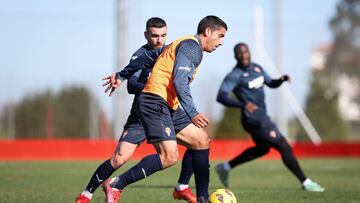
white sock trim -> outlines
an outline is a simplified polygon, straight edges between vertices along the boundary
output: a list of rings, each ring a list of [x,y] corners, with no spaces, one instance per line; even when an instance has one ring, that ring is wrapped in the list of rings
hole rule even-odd
[[[178,183],[176,187],[177,192],[178,191],[181,191],[186,189],[190,186],[186,184],[182,184]]]
[[[229,163],[228,162],[224,162],[223,164],[224,170],[229,171],[231,170],[231,167]]]
[[[302,185],[305,186],[310,184],[311,182],[312,184],[312,180],[308,178],[302,182]]]
[[[85,190],[80,194],[88,198],[89,199],[91,199],[93,195],[94,194],[86,190]]]

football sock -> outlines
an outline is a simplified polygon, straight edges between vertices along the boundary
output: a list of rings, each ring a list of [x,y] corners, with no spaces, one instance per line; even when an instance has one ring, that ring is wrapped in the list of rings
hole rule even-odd
[[[86,190],[90,192],[90,193],[94,193],[94,192],[100,185],[103,181],[110,177],[112,173],[116,170],[112,167],[110,159],[101,164],[94,173],[91,178],[86,188]]]
[[[145,178],[158,171],[163,169],[163,168],[159,154],[155,154],[144,157],[138,164],[137,164],[124,173],[117,177],[110,185],[120,190],[122,190],[128,185],[132,183]]]
[[[274,145],[274,148],[278,151],[279,151],[282,157],[282,159],[284,163],[291,172],[298,178],[300,182],[304,182],[306,179],[306,177],[303,172],[297,160],[294,155],[290,146],[286,140],[284,139],[286,138],[281,137],[280,140],[279,144]]]
[[[208,192],[210,169],[209,171],[210,166],[209,161],[209,149],[206,149],[202,150],[192,150],[192,164],[195,177],[196,190],[198,201],[200,197],[201,198],[205,198],[205,200],[207,200],[209,196]]]
[[[178,181],[179,184],[188,185],[191,177],[193,173],[192,160],[192,150],[188,149],[185,152],[184,156],[182,160],[181,169],[180,175]]]
[[[250,148],[249,148],[244,151],[236,157],[230,161],[229,160],[229,165],[233,168],[238,165],[257,158],[262,156],[268,153],[269,151],[269,147],[263,147],[255,146]]]

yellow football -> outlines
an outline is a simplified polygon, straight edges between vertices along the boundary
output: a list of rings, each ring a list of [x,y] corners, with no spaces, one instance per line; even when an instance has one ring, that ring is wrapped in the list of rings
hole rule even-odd
[[[222,189],[217,189],[212,193],[211,194],[209,200],[210,203],[237,203],[237,200],[233,192],[228,189],[220,188]]]

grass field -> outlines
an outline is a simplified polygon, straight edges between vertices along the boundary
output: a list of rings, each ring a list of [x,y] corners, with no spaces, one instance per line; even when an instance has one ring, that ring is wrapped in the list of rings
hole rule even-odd
[[[235,194],[239,202],[251,202],[255,203],[266,202],[332,202],[360,202],[360,159],[304,159],[300,161],[306,174],[323,185],[327,190],[323,193],[311,193],[300,190],[300,185],[297,180],[285,167],[280,160],[258,160],[238,167],[231,172],[230,188]],[[0,162],[0,203],[41,203],[45,202],[58,203],[67,203],[74,202],[74,198],[85,186],[91,174],[100,162],[32,162],[28,163],[20,162]],[[180,163],[174,167],[163,171],[130,186],[123,192],[121,203],[142,203],[179,202],[173,200],[171,195],[174,185],[177,181],[180,168]],[[222,187],[213,169],[216,162],[212,162],[210,184],[210,191]],[[104,196],[100,188],[95,194],[92,202],[104,202]],[[115,174],[119,174],[135,162],[130,162]],[[193,177],[190,185],[194,188]]]

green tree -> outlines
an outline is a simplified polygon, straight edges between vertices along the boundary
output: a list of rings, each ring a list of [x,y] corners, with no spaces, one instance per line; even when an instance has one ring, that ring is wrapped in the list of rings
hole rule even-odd
[[[90,95],[87,89],[83,87],[77,86],[73,86],[65,88],[61,91],[57,97],[55,107],[55,133],[57,137],[68,137],[72,138],[77,137],[89,137],[89,113]]]
[[[333,49],[332,49],[327,61],[327,69],[332,73],[344,73],[350,76],[354,76],[360,79],[360,11],[360,0],[342,0],[337,7],[337,12],[335,16],[331,19],[330,24],[332,31],[333,29],[334,36]]]
[[[326,71],[332,76],[330,77],[346,76],[350,80],[354,88],[358,88],[360,85],[360,18],[360,0],[341,0],[337,6],[336,13],[330,22],[330,26],[333,32],[334,39],[332,48],[327,61]],[[350,126],[351,137],[358,139],[360,139],[360,118],[357,120],[349,121],[348,125]],[[360,108],[360,91],[357,91],[357,94],[352,95],[351,98],[346,98],[353,104]]]
[[[27,95],[15,108],[15,138],[44,138],[48,137],[50,133],[53,133],[56,138],[62,138],[89,137],[89,131],[90,121],[89,117],[90,113],[90,93],[85,87],[77,86],[72,86],[62,89],[58,95],[53,94],[50,90],[43,93]],[[9,115],[5,115],[5,119]]]
[[[16,106],[15,111],[15,137],[20,138],[42,138],[46,137],[46,130],[45,126],[46,120],[46,113],[47,107],[53,103],[54,97],[48,89],[47,92],[34,95],[28,95]]]
[[[217,129],[215,133],[215,138],[248,138],[248,137],[245,131],[242,127],[240,120],[241,116],[241,113],[239,108],[231,108],[225,107],[224,110],[223,117],[219,123],[217,125]]]
[[[310,92],[307,98],[305,111],[315,128],[323,139],[328,140],[343,140],[347,138],[348,132],[346,124],[342,118],[338,106],[338,93],[335,87],[331,87],[330,77],[322,72],[314,72],[313,78],[310,87]],[[297,138],[302,140],[307,139],[306,133],[303,128],[298,128]]]

